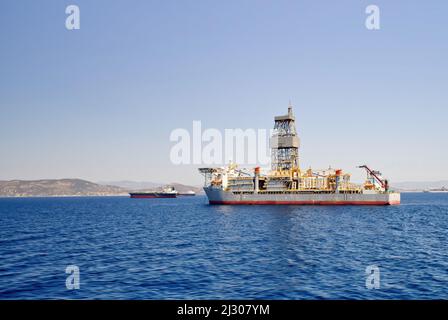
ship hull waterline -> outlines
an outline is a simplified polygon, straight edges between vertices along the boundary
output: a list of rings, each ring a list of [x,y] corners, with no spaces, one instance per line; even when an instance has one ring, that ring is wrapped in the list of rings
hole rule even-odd
[[[208,187],[204,188],[210,204],[215,205],[396,205],[400,204],[400,193],[375,193],[369,194],[347,193],[262,193],[252,193],[244,192],[244,193],[225,191],[219,188]]]
[[[170,194],[130,194],[130,198],[143,198],[147,199],[158,198],[176,198],[176,195]]]

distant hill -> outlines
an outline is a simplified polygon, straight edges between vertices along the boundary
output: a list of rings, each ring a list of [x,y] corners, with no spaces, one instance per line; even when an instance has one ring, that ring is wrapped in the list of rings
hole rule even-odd
[[[22,197],[45,196],[103,196],[126,195],[131,191],[139,191],[160,190],[166,185],[173,186],[178,192],[183,193],[193,191],[197,194],[203,193],[202,187],[186,185],[174,182],[169,184],[150,182],[120,181],[95,183],[80,179],[45,179],[41,180],[20,180],[0,181],[0,197]],[[399,191],[420,191],[434,189],[448,188],[448,180],[441,181],[415,182],[399,182],[391,184],[391,189]]]
[[[400,182],[394,183],[392,184],[392,188],[405,191],[407,190],[410,191],[419,191],[433,189],[439,189],[443,187],[447,187],[448,189],[448,180],[443,180],[439,181],[432,181],[422,182],[416,181]]]
[[[80,179],[45,179],[43,180],[20,180],[0,181],[0,197],[15,197],[60,196],[103,196],[126,195],[131,191],[161,190],[164,185],[155,183],[144,183],[128,181],[120,186],[95,183]],[[170,185],[174,187],[178,192],[182,193],[192,191],[199,193],[203,192],[202,188],[175,183],[171,183]]]
[[[164,185],[164,183],[153,182],[141,181],[137,181],[121,180],[119,181],[107,181],[97,182],[98,184],[103,185],[111,185],[120,187],[130,191],[135,190],[150,189],[154,189],[160,187]]]
[[[168,185],[174,187],[178,192],[183,193],[190,191],[193,191],[197,193],[202,193],[203,191],[202,187],[186,185],[174,182],[170,183],[144,182],[146,181],[132,181],[125,180],[121,181],[98,182],[98,184],[107,185],[112,185],[121,187],[129,191],[152,191],[157,190],[162,191],[163,187]]]
[[[101,185],[81,179],[48,179],[44,180],[22,180],[0,181],[0,196],[7,197],[19,197],[42,196],[99,196],[127,194],[127,190],[116,186],[106,185]]]
[[[185,193],[189,191],[193,191],[197,194],[202,193],[204,192],[202,188],[203,187],[197,187],[186,185],[181,184],[177,183],[170,183],[169,185],[174,187],[179,193]]]

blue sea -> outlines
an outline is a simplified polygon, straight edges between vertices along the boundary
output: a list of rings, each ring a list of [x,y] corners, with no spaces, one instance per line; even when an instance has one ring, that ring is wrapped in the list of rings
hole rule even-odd
[[[448,299],[448,194],[410,193],[402,195],[402,205],[395,206],[209,206],[204,196],[169,199],[131,199],[124,197],[23,198],[0,198],[0,299]],[[79,289],[66,289],[66,268],[69,264],[79,267]],[[378,288],[369,289],[366,284],[368,266],[376,266]]]

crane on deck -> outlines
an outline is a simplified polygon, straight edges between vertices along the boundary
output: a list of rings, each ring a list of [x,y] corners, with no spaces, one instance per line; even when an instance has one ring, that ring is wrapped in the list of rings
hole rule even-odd
[[[380,178],[381,173],[378,171],[372,170],[366,165],[362,165],[357,167],[360,168],[367,170],[366,171],[369,176],[374,178],[381,186],[386,191],[388,191],[389,188],[388,181],[389,180]]]

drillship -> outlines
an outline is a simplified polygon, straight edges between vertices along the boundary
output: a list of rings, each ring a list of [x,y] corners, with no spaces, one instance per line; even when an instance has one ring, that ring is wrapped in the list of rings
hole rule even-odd
[[[295,118],[290,103],[287,115],[275,117],[274,130],[270,140],[271,154],[271,168],[266,174],[262,174],[258,166],[252,172],[244,169],[239,169],[236,164],[230,163],[227,167],[211,168],[200,168],[199,172],[205,176],[205,184],[204,188],[210,204],[249,205],[354,205],[395,205],[400,203],[400,193],[390,191],[388,181],[382,178],[380,171],[371,170],[366,164],[359,167],[366,170],[367,180],[361,185],[350,183],[350,174],[338,169],[329,168],[324,170],[301,169],[299,165],[299,151],[300,141],[296,131]]]
[[[138,192],[132,192],[128,194],[130,194],[130,198],[176,198],[178,193],[175,189],[176,188],[169,186],[165,186],[162,191],[158,191]]]

